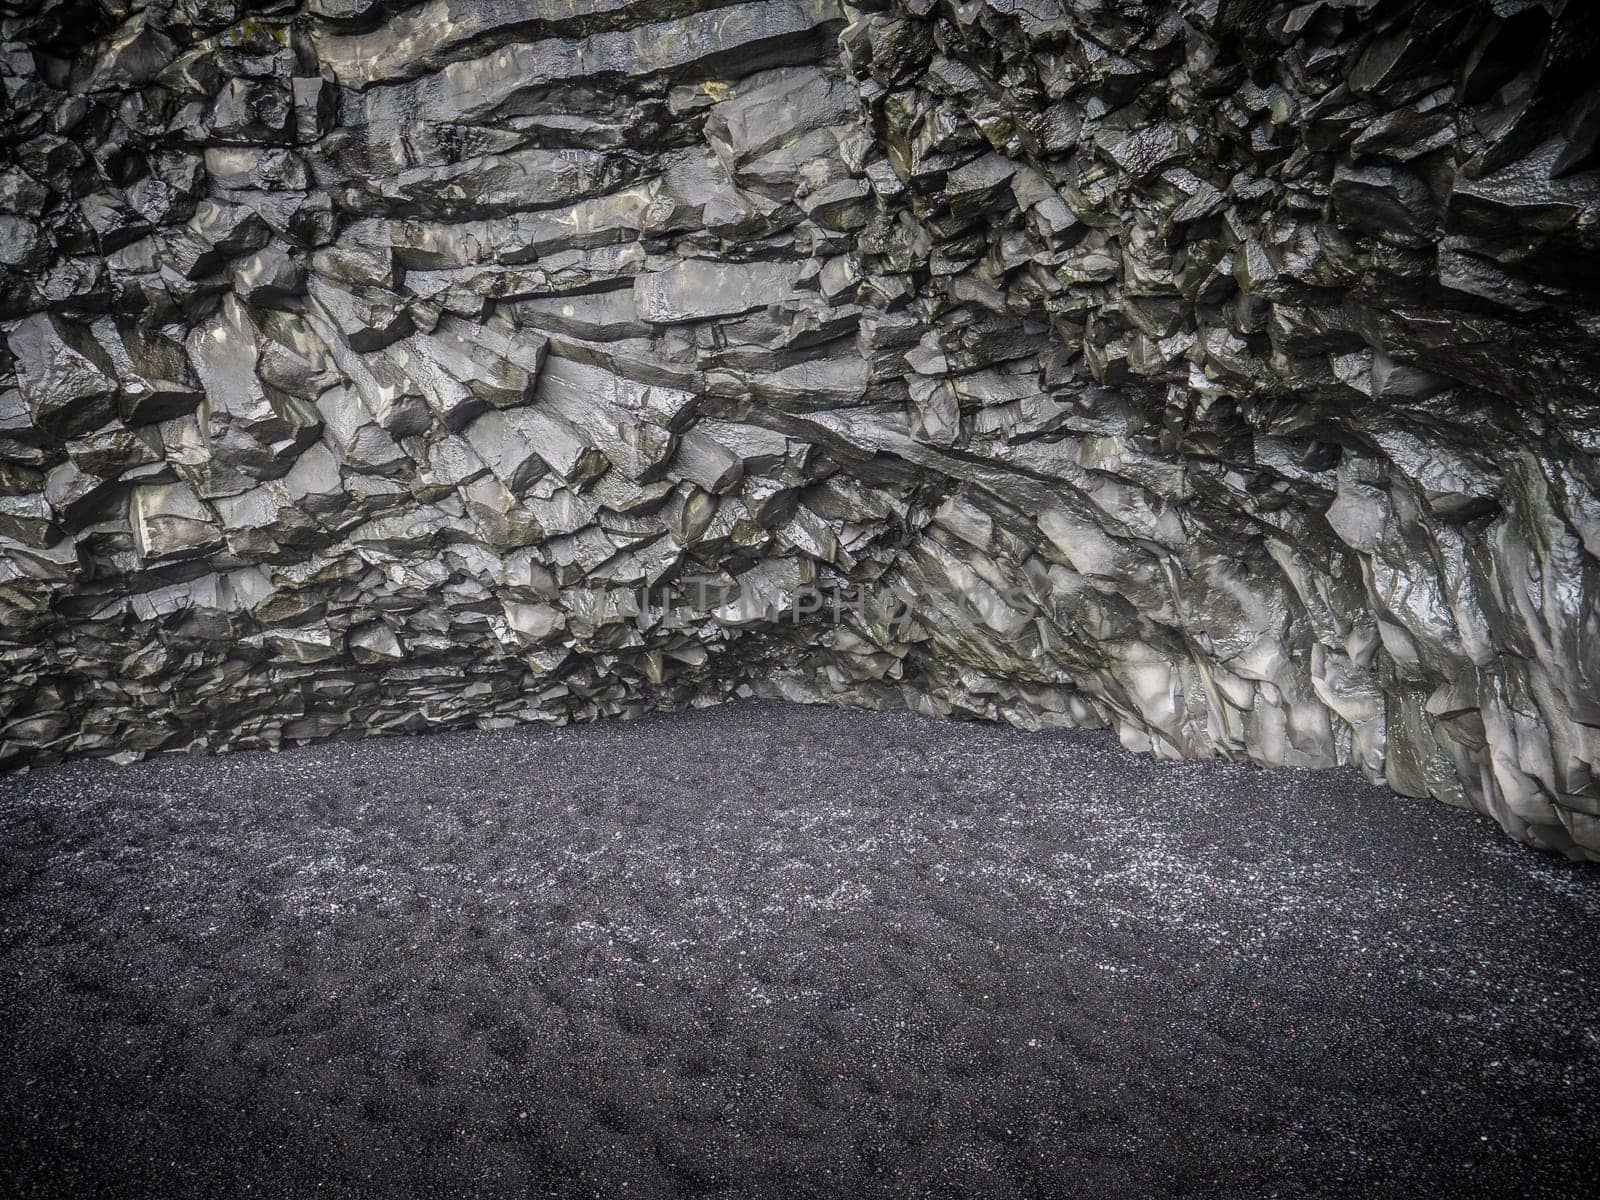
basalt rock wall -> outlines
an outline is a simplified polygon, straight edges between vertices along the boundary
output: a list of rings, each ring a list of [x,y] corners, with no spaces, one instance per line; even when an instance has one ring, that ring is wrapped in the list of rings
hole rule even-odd
[[[267,746],[327,737],[623,714],[750,693],[1051,724],[1107,725],[1142,750],[1304,767],[1352,763],[1398,790],[1488,812],[1519,839],[1600,858],[1600,299],[1600,21],[1567,0],[964,0],[301,0],[0,3],[0,760],[14,767],[70,755]]]

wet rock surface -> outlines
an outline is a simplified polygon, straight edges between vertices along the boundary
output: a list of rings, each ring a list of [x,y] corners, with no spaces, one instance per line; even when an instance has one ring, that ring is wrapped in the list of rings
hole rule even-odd
[[[279,745],[338,736],[639,713],[746,693],[1114,730],[1130,749],[1312,768],[1354,763],[1371,781],[1488,813],[1517,838],[1576,857],[1600,857],[1600,574],[1600,309],[1596,303],[1600,21],[1577,0],[1188,0],[1140,5],[934,0],[268,2],[108,1],[0,5],[0,761]]]
[[[1520,851],[1489,823],[1362,783],[1354,771],[1261,771],[1247,765],[1152,761],[1099,732],[1046,732],[818,707],[739,703],[627,722],[362,742],[207,758],[166,756],[126,768],[85,761],[0,780],[0,1029],[0,1176],[7,1196],[145,1195],[754,1196],[1586,1196],[1594,1176],[1600,1081],[1593,999],[1600,982],[1600,886],[1587,868]]]

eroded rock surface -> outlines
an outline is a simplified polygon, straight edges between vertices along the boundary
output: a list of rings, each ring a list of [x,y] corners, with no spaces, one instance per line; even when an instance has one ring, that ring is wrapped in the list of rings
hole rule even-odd
[[[1310,767],[1350,762],[1398,790],[1487,811],[1519,839],[1600,858],[1600,468],[1599,20],[1577,0],[1183,0],[1127,6],[1068,0],[582,0],[302,0],[103,0],[0,7],[0,620],[0,761],[250,746],[458,725],[584,718],[711,702],[738,691],[1050,724],[1109,724],[1131,748]]]

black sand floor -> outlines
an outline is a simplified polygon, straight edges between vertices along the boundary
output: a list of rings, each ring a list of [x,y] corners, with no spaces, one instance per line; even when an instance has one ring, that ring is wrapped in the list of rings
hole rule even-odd
[[[1513,846],[1483,819],[1364,786],[1352,776],[1149,761],[1096,734],[1028,735],[999,727],[773,705],[744,705],[629,723],[384,741],[207,760],[167,758],[123,769],[90,762],[0,781],[0,1194],[8,1196],[912,1196],[1581,1195],[1600,1158],[1600,874]]]

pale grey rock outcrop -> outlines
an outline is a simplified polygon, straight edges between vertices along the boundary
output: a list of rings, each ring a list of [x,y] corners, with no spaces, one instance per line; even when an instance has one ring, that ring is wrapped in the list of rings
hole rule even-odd
[[[1517,838],[1577,857],[1600,858],[1600,302],[1599,20],[1575,0],[1173,0],[1134,6],[1055,0],[479,0],[49,1],[0,6],[0,760],[13,767],[69,755],[228,748],[507,721],[584,719],[759,693],[1050,725],[1104,725],[1152,753],[1315,768],[1350,762],[1396,789],[1488,812]]]

